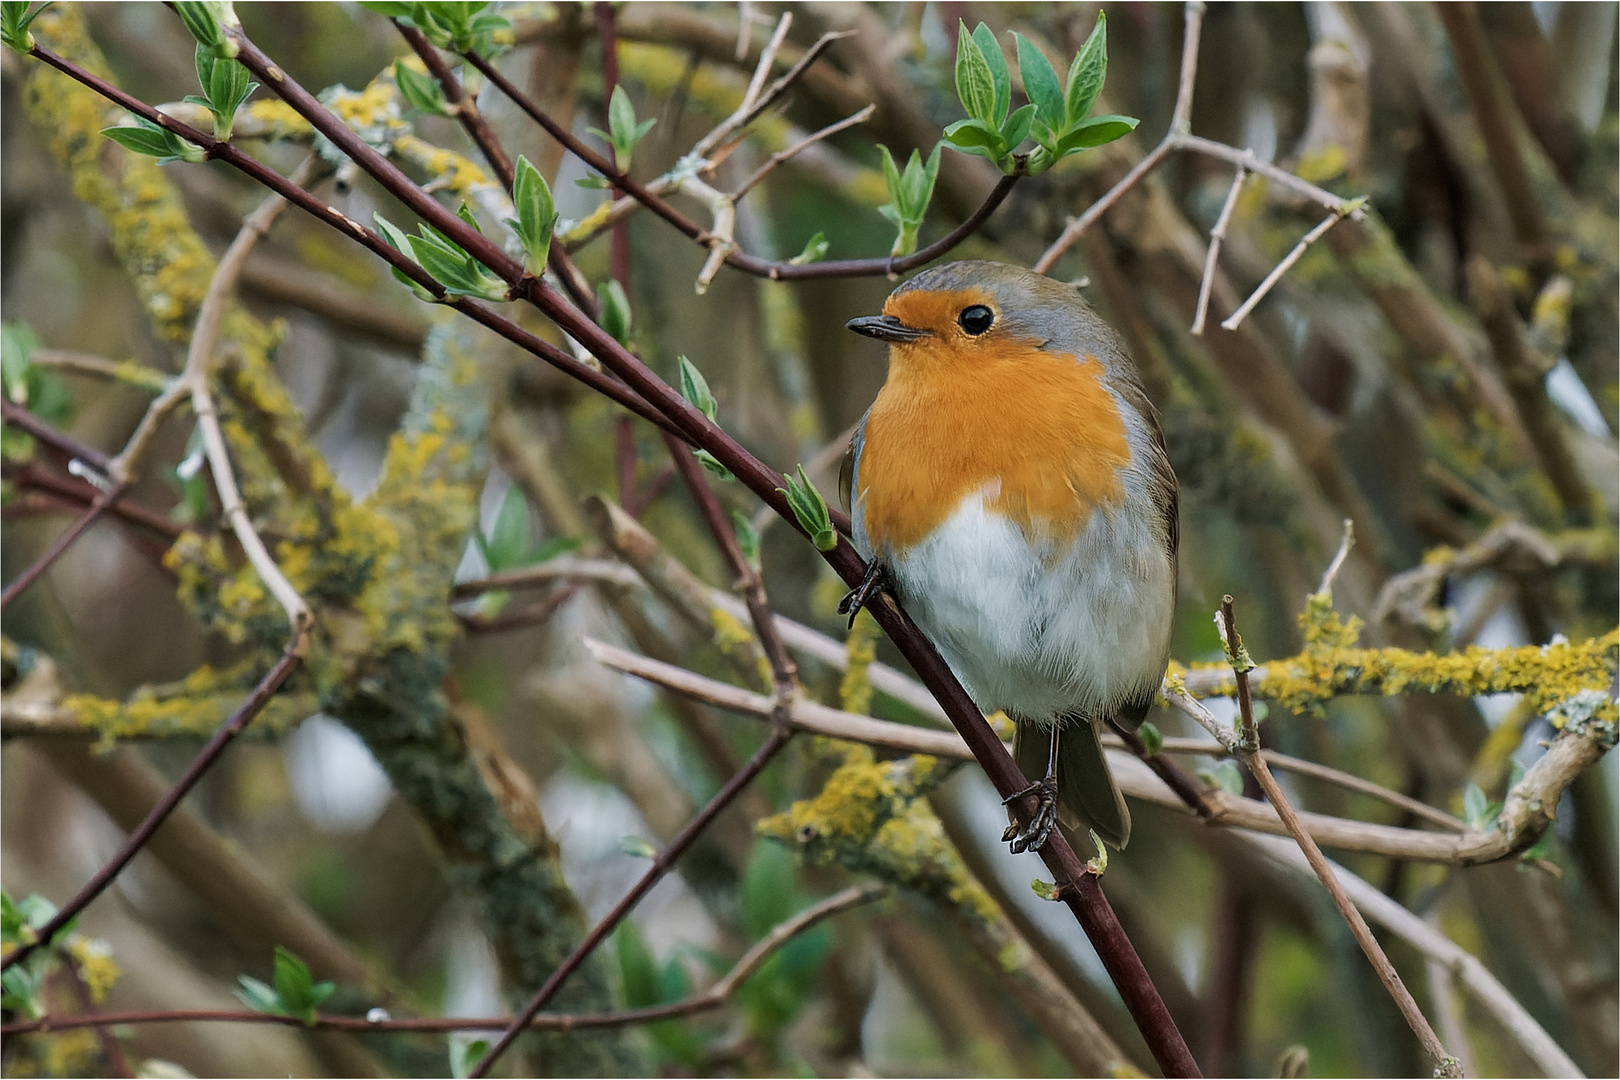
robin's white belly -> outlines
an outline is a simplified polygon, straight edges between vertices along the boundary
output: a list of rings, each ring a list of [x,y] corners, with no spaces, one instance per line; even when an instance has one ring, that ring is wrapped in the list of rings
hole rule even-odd
[[[1174,612],[1175,579],[1172,562],[1147,522],[1124,507],[1096,511],[1074,539],[1032,546],[1018,525],[986,508],[992,490],[968,495],[942,526],[923,541],[889,562],[902,604],[929,637],[977,703],[987,711],[1003,708],[1016,717],[1045,723],[1066,712],[1098,717],[1159,686],[1165,669]],[[857,519],[857,544],[869,559],[872,553]]]

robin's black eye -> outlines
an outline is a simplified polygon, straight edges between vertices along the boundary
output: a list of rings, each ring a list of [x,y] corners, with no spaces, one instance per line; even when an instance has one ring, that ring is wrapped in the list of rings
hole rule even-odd
[[[961,312],[958,318],[958,323],[968,334],[977,336],[989,330],[993,324],[995,316],[991,309],[982,305],[974,305],[966,308]]]

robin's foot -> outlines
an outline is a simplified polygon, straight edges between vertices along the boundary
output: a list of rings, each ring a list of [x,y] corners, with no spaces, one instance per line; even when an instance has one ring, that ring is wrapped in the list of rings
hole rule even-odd
[[[846,594],[837,607],[837,613],[849,615],[849,627],[852,628],[856,617],[862,608],[866,606],[877,593],[884,591],[892,591],[893,582],[886,561],[875,557],[868,564],[866,573],[860,585]]]
[[[1028,795],[1036,796],[1038,803],[1037,812],[1023,828],[1015,821],[1010,824],[1001,837],[1003,842],[1009,842],[1011,853],[1017,854],[1027,850],[1037,850],[1045,844],[1057,820],[1058,799],[1055,778],[1050,776],[1034,783],[1003,800],[1004,806]]]

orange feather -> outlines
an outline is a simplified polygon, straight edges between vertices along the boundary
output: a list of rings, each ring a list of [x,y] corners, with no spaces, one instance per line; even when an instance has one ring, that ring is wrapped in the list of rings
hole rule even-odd
[[[868,414],[859,468],[860,500],[866,530],[875,548],[902,553],[937,529],[967,494],[1000,482],[987,507],[1017,524],[1031,540],[1067,541],[1086,523],[1093,508],[1115,506],[1125,497],[1121,473],[1131,458],[1124,421],[1104,382],[1104,365],[1089,353],[1082,358],[1041,350],[1038,343],[993,333],[977,339],[958,332],[954,318],[967,304],[993,304],[993,298],[976,290],[902,292],[884,307],[908,325],[933,330],[931,337],[892,346],[889,376]]]

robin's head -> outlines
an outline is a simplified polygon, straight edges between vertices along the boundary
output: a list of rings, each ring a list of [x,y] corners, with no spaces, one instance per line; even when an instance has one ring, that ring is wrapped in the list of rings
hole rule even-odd
[[[881,315],[851,319],[847,328],[891,344],[891,362],[901,365],[971,363],[993,355],[1004,356],[1012,350],[1044,349],[1076,356],[1094,355],[1109,368],[1125,358],[1114,334],[1070,286],[1018,266],[986,261],[961,261],[929,269],[901,285],[886,301]]]

